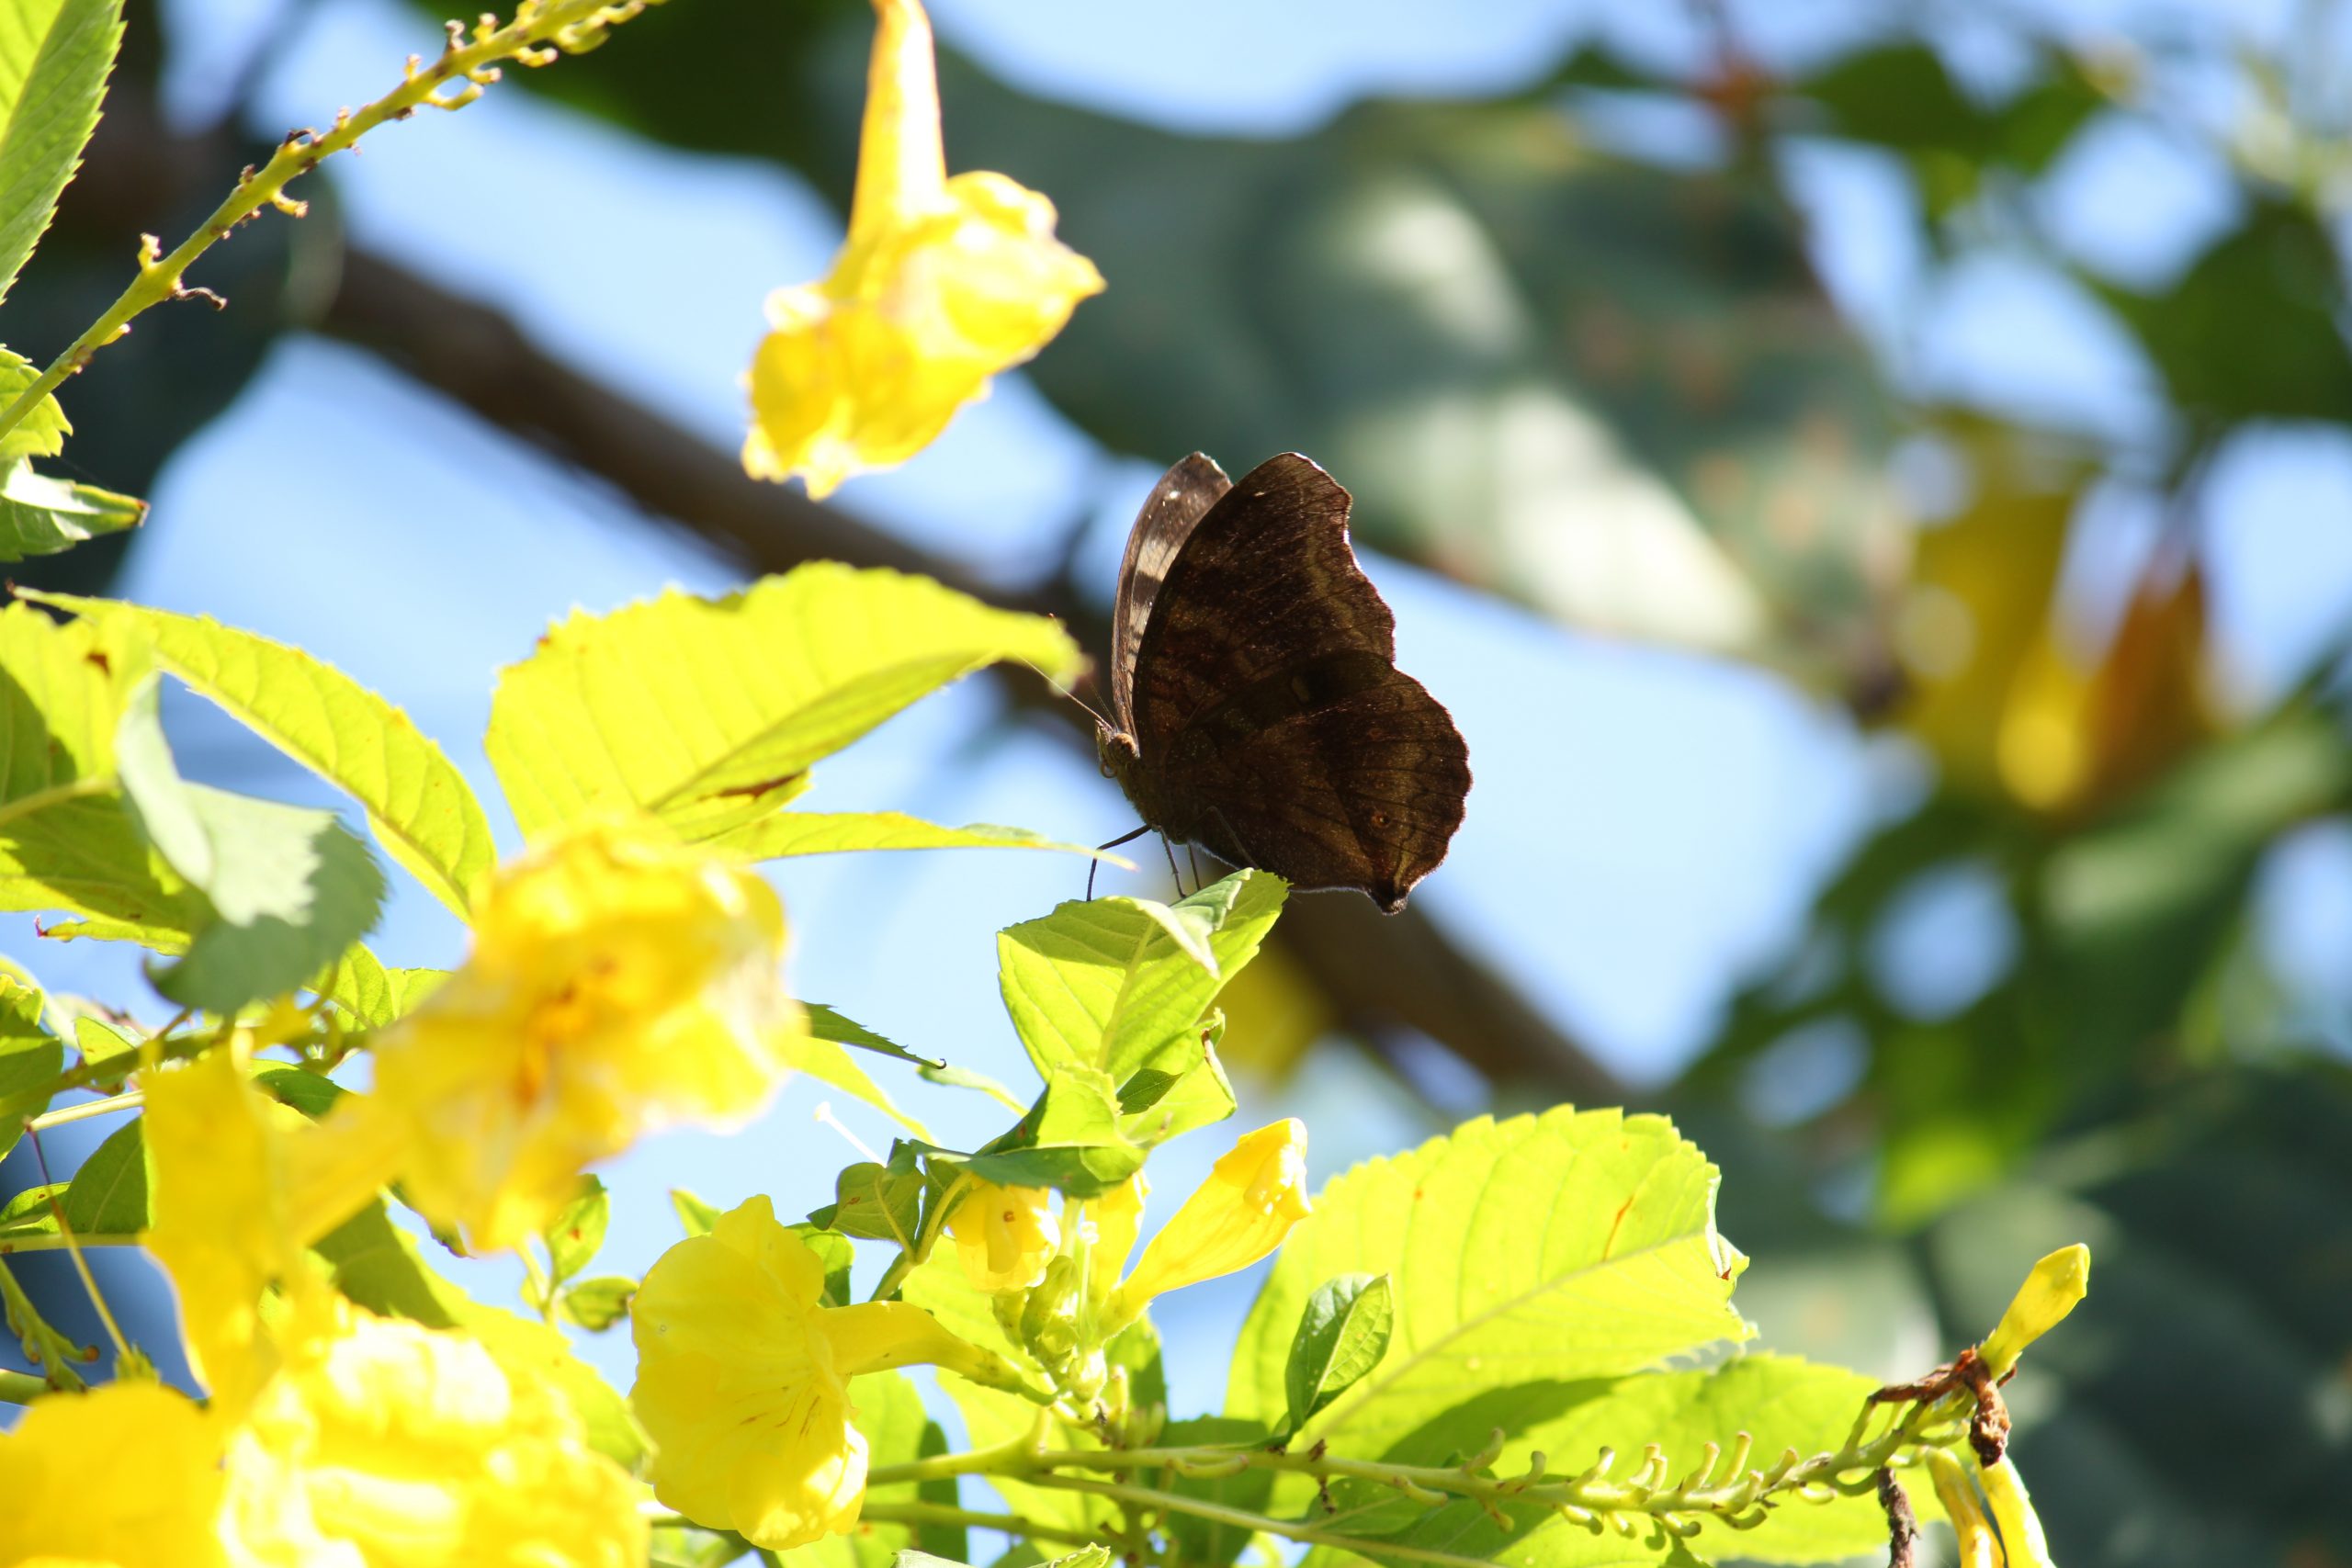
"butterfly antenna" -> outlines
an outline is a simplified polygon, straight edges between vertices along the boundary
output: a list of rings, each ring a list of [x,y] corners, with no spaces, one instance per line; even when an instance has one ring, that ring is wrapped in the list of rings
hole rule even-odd
[[[1104,728],[1116,730],[1116,727],[1074,688],[1061,694],[1079,706]],[[1078,686],[1095,687],[1095,678],[1091,665],[1078,682]],[[1094,692],[1099,701],[1101,694],[1098,687]]]

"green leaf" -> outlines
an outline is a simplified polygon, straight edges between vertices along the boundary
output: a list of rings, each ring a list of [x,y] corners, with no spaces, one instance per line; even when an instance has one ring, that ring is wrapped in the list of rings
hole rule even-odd
[[[127,1034],[85,1013],[74,1018],[75,1045],[85,1063],[97,1072],[100,1084],[128,1076],[136,1065],[139,1044]]]
[[[43,397],[15,427],[0,436],[0,464],[14,468],[25,458],[59,455],[72,428],[53,394]],[[0,406],[4,406],[40,379],[40,368],[15,352],[0,346]],[[0,13],[0,36],[6,33],[5,13]],[[0,282],[0,293],[5,293],[5,282]]]
[[[564,1288],[559,1295],[559,1307],[571,1321],[593,1332],[604,1332],[626,1315],[640,1281],[626,1276],[604,1275],[579,1280]]]
[[[793,1068],[844,1092],[888,1115],[919,1138],[929,1141],[929,1130],[918,1120],[899,1110],[888,1095],[853,1060],[841,1043],[814,1032],[787,1037],[780,1045],[780,1054]]]
[[[1396,1331],[1381,1366],[1308,1423],[1305,1430],[1351,1453],[1372,1459],[1465,1401],[1498,1388],[1611,1378],[1750,1331],[1728,1300],[1744,1259],[1713,1228],[1717,1170],[1662,1117],[1562,1107],[1538,1116],[1474,1120],[1408,1154],[1365,1163],[1331,1183],[1290,1236],[1244,1325],[1230,1375],[1227,1414],[1272,1423],[1286,1409],[1288,1349],[1309,1297],[1324,1281],[1347,1271],[1391,1276]]]
[[[1009,1109],[1018,1111],[1024,1110],[1023,1103],[1001,1084],[983,1074],[968,1069],[942,1063],[924,1066],[918,1069],[918,1076],[929,1082],[986,1094]]]
[[[1676,1478],[1703,1464],[1707,1443],[1728,1451],[1740,1432],[1753,1437],[1750,1470],[1769,1469],[1788,1448],[1804,1456],[1838,1448],[1874,1383],[1850,1371],[1782,1357],[1752,1356],[1707,1371],[1638,1374],[1601,1384],[1531,1382],[1496,1389],[1414,1436],[1390,1459],[1434,1464],[1484,1447],[1498,1426],[1508,1439],[1494,1470],[1501,1476],[1524,1472],[1534,1451],[1544,1452],[1553,1473],[1577,1474],[1607,1447],[1618,1456],[1609,1475],[1623,1481],[1641,1465],[1645,1444],[1657,1444]],[[1631,1540],[1569,1522],[1547,1507],[1500,1502],[1503,1524],[1466,1498],[1432,1508],[1398,1498],[1387,1488],[1350,1482],[1331,1489],[1338,1514],[1322,1528],[1364,1537],[1356,1549],[1374,1562],[1398,1565],[1426,1562],[1411,1554],[1435,1551],[1534,1568],[1574,1568],[1727,1558],[1761,1562],[1822,1562],[1885,1551],[1887,1524],[1869,1494],[1816,1504],[1792,1497],[1780,1503],[1758,1527],[1739,1531],[1703,1515],[1697,1536],[1684,1543],[1645,1528]]]
[[[0,976],[0,1157],[5,1156],[20,1136],[24,1121],[46,1109],[51,1097],[48,1088],[63,1069],[63,1043],[42,1026],[43,999],[41,993],[10,976]]]
[[[1054,840],[1029,829],[989,823],[950,828],[894,812],[830,814],[783,810],[726,834],[718,843],[729,853],[746,861],[865,851],[899,851],[969,848],[1047,850],[1083,855],[1132,869],[1131,863],[1120,856],[1084,846]]]
[[[365,946],[355,942],[340,958],[317,990],[320,997],[337,1005],[366,1029],[385,1028],[413,1009],[447,978],[449,971],[429,968],[388,968]]]
[[[11,0],[0,8],[0,299],[4,297],[53,216],[58,197],[78,165],[81,153],[94,129],[122,28],[119,0]]]
[[[1077,1064],[1065,1064],[1053,1070],[1046,1091],[1012,1130],[969,1156],[966,1163],[973,1175],[1001,1186],[1050,1187],[1080,1199],[1095,1197],[1124,1181],[1143,1165],[1148,1150],[1129,1141],[1121,1130],[1117,1096],[1107,1074]]]
[[[548,1253],[551,1281],[560,1283],[575,1276],[592,1261],[603,1245],[610,1217],[610,1197],[601,1179],[591,1174],[582,1179],[582,1192],[556,1214],[541,1235]]]
[[[482,808],[459,773],[400,708],[302,650],[209,620],[100,599],[28,592],[24,596],[72,611],[102,627],[136,637],[151,647],[161,666],[366,808],[370,829],[394,859],[461,918],[468,916],[472,890],[495,863],[495,849]]]
[[[845,1236],[814,1224],[797,1224],[786,1226],[817,1254],[825,1269],[824,1305],[845,1306],[854,1303],[850,1292],[850,1277],[855,1256],[854,1245]]]
[[[133,527],[144,520],[146,502],[88,484],[52,478],[34,471],[28,461],[17,460],[0,470],[0,562],[60,553],[91,538]],[[22,427],[0,440],[0,449],[22,432]]]
[[[747,1540],[731,1531],[718,1531],[689,1524],[671,1523],[653,1525],[649,1536],[649,1568],[723,1568],[751,1553],[754,1550]]]
[[[322,1073],[291,1066],[272,1066],[254,1074],[254,1083],[279,1102],[292,1108],[312,1122],[320,1120],[349,1091]]]
[[[320,973],[376,923],[384,892],[383,878],[367,847],[345,829],[332,812],[294,807],[187,784],[178,777],[158,721],[154,683],[151,678],[125,711],[118,741],[118,769],[141,829],[170,866],[203,897],[204,917],[187,928],[185,955],[152,976],[157,989],[173,1001],[226,1015],[249,1003],[292,992]]]
[[[825,1004],[803,1002],[809,1032],[818,1038],[882,1055],[918,1067],[944,1067],[945,1062],[922,1056],[856,1022]]]
[[[1170,907],[1127,897],[1064,903],[1049,916],[1009,928],[999,935],[1000,983],[1005,1005],[1041,1077],[1068,1063],[1102,1069],[1121,1084],[1147,1067],[1182,1077],[1203,1063],[1202,1017],[1224,985],[1253,957],[1283,906],[1286,885],[1267,874],[1243,870]]]
[[[834,1214],[827,1228],[845,1235],[894,1241],[909,1250],[913,1247],[926,1180],[915,1161],[912,1146],[902,1144],[893,1149],[890,1166],[864,1161],[846,1168],[837,1176]]]
[[[1286,1430],[1295,1431],[1373,1371],[1387,1350],[1393,1325],[1390,1282],[1386,1276],[1344,1274],[1321,1285],[1309,1297],[1292,1344],[1285,1374],[1288,1417]]]
[[[681,1188],[670,1189],[671,1201],[686,1237],[690,1238],[707,1234],[724,1212],[688,1190]]]
[[[151,1224],[148,1176],[141,1120],[134,1120],[117,1129],[94,1150],[75,1173],[61,1201],[64,1224],[77,1235],[136,1235]]]
[[[502,673],[485,745],[522,829],[530,838],[591,813],[634,806],[651,811],[692,840],[716,840],[766,817],[805,785],[805,771],[925,694],[995,660],[1026,661],[1058,683],[1074,680],[1084,660],[1058,622],[993,609],[926,579],[816,561],[716,602],[673,592],[602,616],[579,612],[551,628],[532,656]]]
[[[460,1329],[476,1337],[512,1380],[524,1386],[550,1387],[572,1405],[594,1450],[633,1472],[645,1457],[648,1444],[623,1398],[592,1369],[573,1356],[559,1331],[472,1301],[425,1265],[413,1238],[394,1224],[380,1198],[318,1242],[313,1250],[329,1264],[335,1287],[355,1303],[380,1314],[405,1317],[433,1328]]]

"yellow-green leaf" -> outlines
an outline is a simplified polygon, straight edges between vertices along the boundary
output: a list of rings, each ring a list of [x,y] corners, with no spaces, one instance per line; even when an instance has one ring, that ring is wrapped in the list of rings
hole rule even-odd
[[[895,851],[966,848],[1004,848],[1056,851],[1089,856],[1132,870],[1132,863],[1121,856],[1079,845],[1053,840],[1030,829],[989,824],[946,827],[896,812],[835,813],[778,811],[718,837],[713,847],[747,861],[864,851]]]
[[[1751,1331],[1730,1303],[1732,1281],[1746,1261],[1713,1227],[1717,1169],[1663,1117],[1562,1107],[1538,1116],[1474,1120],[1413,1151],[1361,1165],[1330,1184],[1288,1239],[1244,1327],[1230,1374],[1227,1414],[1273,1423],[1287,1410],[1286,1365],[1294,1330],[1313,1291],[1340,1273],[1387,1273],[1394,1282],[1395,1333],[1378,1367],[1309,1421],[1301,1434],[1370,1459],[1483,1393],[1526,1383],[1561,1384],[1621,1376],[1717,1341],[1746,1339]]]
[[[596,812],[644,808],[695,841],[714,840],[769,815],[804,786],[807,769],[927,694],[993,661],[1020,661],[1065,684],[1083,667],[1079,649],[1057,621],[998,610],[922,577],[816,561],[718,601],[673,592],[602,616],[579,613],[552,627],[532,656],[504,671],[494,698],[486,746],[523,832],[532,837]]]
[[[119,0],[14,0],[0,8],[0,298],[6,293],[53,214],[59,195],[73,174],[98,117],[105,83],[122,33]]]
[[[68,609],[110,632],[126,633],[151,647],[157,663],[364,807],[371,829],[390,856],[462,918],[468,913],[472,888],[495,863],[495,848],[481,807],[456,768],[400,709],[340,671],[300,649],[202,618],[106,600],[28,592],[25,597]]]

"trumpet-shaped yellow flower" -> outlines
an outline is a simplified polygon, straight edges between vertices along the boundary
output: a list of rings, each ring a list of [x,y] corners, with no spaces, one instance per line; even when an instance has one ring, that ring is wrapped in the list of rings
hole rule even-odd
[[[2055,1568],[2043,1530],[2013,1461],[2005,1458],[2002,1462],[1979,1470],[1977,1478],[2001,1539],[2003,1560],[2007,1568]]]
[[[1134,1271],[1114,1294],[1108,1320],[1114,1325],[1129,1321],[1152,1299],[1170,1291],[1246,1269],[1272,1253],[1311,1210],[1305,1165],[1306,1129],[1297,1119],[1288,1119],[1248,1134],[1213,1167],[1209,1176],[1147,1247]]]
[[[823,1306],[824,1265],[803,1239],[775,1221],[769,1199],[757,1196],[721,1217],[710,1232],[673,1247],[648,1272],[632,1304],[633,1333],[640,1361],[631,1400],[657,1450],[651,1479],[658,1500],[702,1526],[732,1529],[773,1551],[805,1545],[854,1526],[864,1499],[867,1443],[853,1424],[847,1381],[858,1374],[919,1363],[935,1363],[997,1386],[1018,1386],[1012,1372],[908,1303]]]
[[[757,351],[749,378],[754,421],[742,457],[753,477],[783,479],[797,472],[820,498],[855,472],[897,465],[933,441],[960,406],[985,394],[989,377],[1031,356],[1060,330],[1078,300],[1103,287],[1093,265],[1053,238],[1056,213],[1049,200],[999,174],[977,172],[946,177],[931,30],[918,0],[875,0],[879,22],[871,62],[855,191],[846,243],[824,282],[780,289],[768,302],[771,330]]]
[[[1958,1568],[2004,1568],[2004,1561],[1998,1539],[1969,1472],[1947,1450],[1930,1448],[1924,1456],[1939,1499],[1956,1534]]]
[[[2016,1364],[2022,1350],[2065,1318],[2086,1295],[2090,1259],[2088,1247],[2078,1244],[2053,1252],[2038,1261],[1979,1353],[1995,1379],[2006,1375]]]
[[[306,1568],[316,1563],[435,1568],[628,1568],[644,1562],[648,1536],[628,1476],[588,1447],[576,1416],[543,1385],[511,1380],[477,1340],[368,1314],[314,1283],[299,1292],[284,1367],[269,1380],[227,1448],[224,1529],[254,1568]]]
[[[212,1568],[228,1562],[215,1529],[223,1486],[219,1466],[220,1423],[179,1393],[151,1382],[121,1381],[85,1394],[51,1394],[33,1402],[14,1429],[0,1438],[0,1563],[91,1563],[115,1568]]]
[[[1043,1278],[1061,1242],[1060,1228],[1050,1206],[1056,1194],[1049,1189],[1001,1186],[975,1179],[946,1224],[968,1281],[977,1290],[990,1292],[1034,1288]]]
[[[439,1224],[462,1228],[475,1248],[495,1251],[536,1233],[576,1191],[579,1173],[652,1131],[682,1122],[729,1129],[756,1115],[788,1073],[784,1046],[803,1021],[777,977],[786,926],[775,895],[758,876],[676,842],[656,826],[597,823],[546,842],[494,879],[478,908],[474,948],[462,968],[376,1043],[376,1093],[340,1104],[328,1128],[362,1148],[390,1147],[410,1201]]]

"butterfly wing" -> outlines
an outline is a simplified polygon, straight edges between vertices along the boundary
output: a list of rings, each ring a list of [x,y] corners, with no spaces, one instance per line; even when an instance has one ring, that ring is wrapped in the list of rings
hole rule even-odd
[[[1133,727],[1145,771],[1154,778],[1167,830],[1194,839],[1229,861],[1271,869],[1303,887],[1358,887],[1393,912],[1414,883],[1440,863],[1461,819],[1470,779],[1465,746],[1446,711],[1419,683],[1394,668],[1394,616],[1357,565],[1348,536],[1349,494],[1308,458],[1287,453],[1252,469],[1194,525],[1165,571],[1146,619],[1132,681]]]
[[[1203,454],[1194,453],[1167,469],[1140,510],[1129,536],[1118,577],[1113,615],[1112,693],[1114,717],[1120,728],[1133,734],[1136,723],[1132,709],[1135,668],[1151,610],[1170,566],[1203,517],[1233,487],[1219,466]]]

